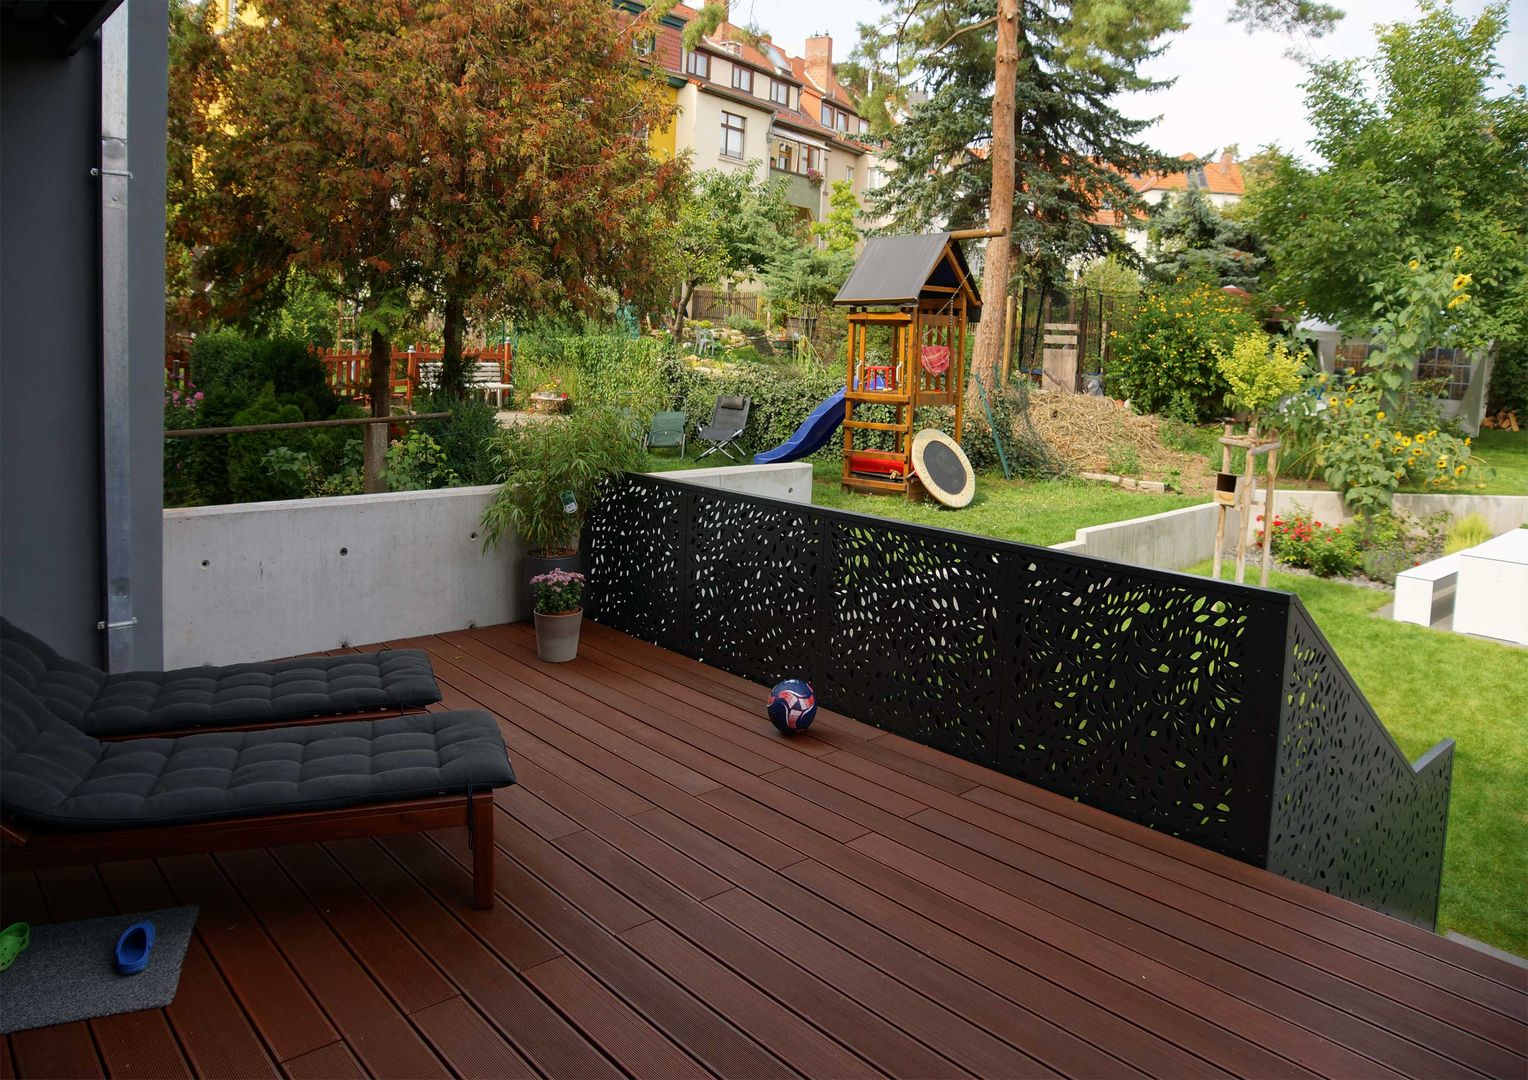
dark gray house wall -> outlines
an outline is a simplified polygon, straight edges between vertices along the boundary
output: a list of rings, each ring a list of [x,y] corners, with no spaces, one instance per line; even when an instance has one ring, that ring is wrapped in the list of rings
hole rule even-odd
[[[100,149],[100,45],[97,37],[66,57],[44,40],[8,30],[0,39],[0,611],[72,657],[98,664],[103,658],[103,635],[95,627],[104,616],[100,273],[100,187],[89,171],[98,164]],[[132,2],[122,9],[130,20],[129,100],[131,373],[131,523],[136,663],[143,668],[161,664],[163,288],[168,11],[164,3]]]

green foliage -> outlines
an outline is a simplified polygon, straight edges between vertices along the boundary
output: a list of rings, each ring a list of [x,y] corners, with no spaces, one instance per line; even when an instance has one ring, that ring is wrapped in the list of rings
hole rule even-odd
[[[1381,296],[1371,309],[1376,325],[1372,341],[1380,347],[1369,356],[1369,370],[1338,385],[1324,373],[1315,373],[1308,387],[1317,393],[1296,397],[1285,412],[1285,422],[1298,441],[1312,448],[1314,465],[1352,508],[1372,514],[1388,510],[1393,493],[1404,483],[1419,484],[1428,489],[1452,487],[1471,476],[1476,464],[1471,459],[1470,439],[1450,431],[1439,422],[1436,401],[1427,393],[1411,393],[1412,359],[1426,349],[1445,343],[1458,330],[1457,315],[1469,306],[1471,278],[1446,266],[1432,269],[1422,258],[1411,258],[1401,273],[1393,295],[1386,295],[1383,281],[1373,287]],[[1451,262],[1461,256],[1457,248]]]
[[[1273,340],[1271,350],[1268,336],[1259,330],[1236,338],[1229,353],[1216,347],[1217,366],[1229,388],[1232,399],[1241,408],[1255,415],[1263,409],[1300,389],[1304,381],[1301,361],[1291,351],[1283,340]]]
[[[1203,421],[1220,414],[1229,388],[1214,360],[1218,352],[1229,352],[1238,336],[1258,332],[1257,321],[1245,305],[1217,288],[1201,283],[1176,285],[1152,291],[1144,299],[1131,325],[1113,333],[1111,360],[1107,372],[1111,392],[1129,399],[1138,412],[1156,413],[1191,422]]]
[[[300,419],[324,419],[332,417],[339,402],[328,385],[325,369],[303,340],[296,338],[258,338],[225,329],[200,335],[193,344],[190,354],[191,380],[210,395],[218,391],[230,393],[242,403],[252,401],[268,383],[280,401],[297,407],[301,413]]]
[[[493,483],[494,471],[488,453],[490,442],[499,429],[494,407],[480,397],[448,398],[427,393],[415,399],[415,410],[421,413],[447,411],[452,415],[444,420],[420,421],[413,425],[413,430],[427,435],[439,445],[446,468],[455,475],[459,484],[471,486]]]
[[[1110,254],[1104,258],[1091,261],[1079,276],[1077,284],[1081,289],[1101,294],[1108,297],[1133,300],[1139,296],[1142,290],[1142,280],[1139,272],[1127,264],[1119,254]]]
[[[1175,197],[1169,197],[1153,211],[1147,260],[1151,275],[1158,282],[1171,282],[1184,278],[1252,290],[1258,289],[1260,273],[1267,261],[1256,238],[1246,224],[1237,219],[1222,215],[1200,189],[1191,187]]]
[[[859,245],[862,235],[858,222],[862,212],[860,205],[853,193],[852,186],[847,180],[837,180],[830,185],[829,196],[829,211],[821,222],[813,224],[810,231],[813,237],[822,241],[827,251],[836,254],[848,253],[852,255]]]
[[[514,425],[496,434],[490,451],[501,485],[482,517],[485,546],[496,545],[510,530],[524,538],[532,551],[555,553],[576,551],[584,518],[598,501],[600,485],[617,474],[642,468],[646,457],[627,417],[611,409],[581,407],[570,415]],[[571,493],[577,505],[570,514],[565,506],[564,493]]]
[[[228,436],[227,467],[227,482],[229,502],[247,502],[301,498],[306,494],[307,476],[290,467],[277,471],[271,470],[268,459],[271,453],[286,444],[295,452],[300,449],[287,442],[293,436],[307,433],[267,432]],[[278,402],[273,384],[267,383],[252,402],[232,417],[234,426],[298,422],[305,418],[296,404]]]
[[[670,399],[669,385],[660,368],[659,360],[673,349],[666,339],[638,338],[603,332],[572,333],[549,328],[520,335],[516,346],[513,376],[516,392],[522,395],[558,379],[579,408],[585,405],[597,408],[628,409],[643,418],[665,407]]]
[[[1515,410],[1521,417],[1528,417],[1528,340],[1498,343],[1491,371],[1488,397],[1490,413],[1505,410]]]
[[[1109,448],[1106,466],[1109,473],[1127,477],[1139,476],[1141,472],[1138,450],[1132,443],[1117,443]]]
[[[757,320],[741,314],[728,315],[725,321],[725,326],[743,333],[764,333],[764,325]]]
[[[403,439],[391,441],[386,453],[385,479],[391,491],[421,490],[457,486],[462,482],[451,468],[446,454],[440,444],[423,431],[414,430]]]
[[[1451,554],[1484,543],[1494,536],[1490,525],[1483,516],[1477,513],[1471,513],[1453,524],[1449,530],[1444,545],[1444,554]]]
[[[1387,510],[1395,490],[1404,482],[1419,484],[1428,490],[1451,487],[1468,477],[1476,463],[1471,458],[1470,440],[1437,427],[1423,427],[1430,415],[1426,410],[1393,414],[1385,409],[1386,399],[1379,387],[1362,379],[1345,388],[1332,385],[1330,393],[1318,400],[1305,395],[1297,399],[1287,419],[1303,442],[1313,446],[1314,463],[1327,483],[1342,494],[1349,507],[1371,514]]]
[[[1314,135],[1313,148],[1329,165],[1311,168],[1283,152],[1270,156],[1267,173],[1251,186],[1244,205],[1274,264],[1269,298],[1287,308],[1366,331],[1373,310],[1373,284],[1394,295],[1404,270],[1394,259],[1397,251],[1416,252],[1439,263],[1458,246],[1465,252],[1460,270],[1474,275],[1471,338],[1504,342],[1528,342],[1528,140],[1528,94],[1521,85],[1500,84],[1498,50],[1507,29],[1507,5],[1491,4],[1472,19],[1435,0],[1423,0],[1418,20],[1379,27],[1377,54],[1364,60],[1315,64],[1304,87]]]
[[[1358,517],[1353,523],[1360,549],[1360,569],[1365,577],[1392,587],[1398,574],[1442,554],[1444,531],[1447,515],[1439,514],[1420,519],[1399,511],[1381,511]]]

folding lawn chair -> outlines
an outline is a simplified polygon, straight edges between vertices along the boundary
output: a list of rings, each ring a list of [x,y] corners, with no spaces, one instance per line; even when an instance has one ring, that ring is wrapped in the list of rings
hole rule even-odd
[[[680,458],[684,458],[686,439],[687,416],[683,411],[662,411],[654,414],[644,441],[645,447],[650,450],[660,448],[678,448]]]
[[[751,406],[751,398],[744,396],[729,396],[717,398],[710,423],[698,433],[698,438],[713,444],[700,455],[701,459],[714,452],[720,451],[731,460],[735,460],[730,448],[735,448],[737,441],[745,430]]]

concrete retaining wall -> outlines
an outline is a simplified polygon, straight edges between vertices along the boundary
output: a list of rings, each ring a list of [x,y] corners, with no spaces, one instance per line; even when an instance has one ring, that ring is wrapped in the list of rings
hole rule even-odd
[[[810,462],[794,462],[760,465],[746,465],[673,471],[650,474],[665,478],[740,493],[758,495],[806,504],[811,504],[813,471]]]
[[[1075,539],[1053,547],[1135,565],[1180,570],[1213,557],[1216,520],[1216,504],[1208,504],[1078,530]],[[1493,534],[1500,534],[1528,523],[1528,496],[1397,494],[1392,502],[1396,510],[1420,517],[1446,512],[1452,521],[1477,512],[1490,524]],[[1324,523],[1344,523],[1352,518],[1335,492],[1282,490],[1275,493],[1275,512],[1286,516],[1300,506]],[[1228,552],[1233,554],[1240,516],[1235,510],[1228,512],[1226,530]],[[1258,514],[1262,514],[1262,493],[1258,492],[1254,505]],[[1255,528],[1249,536],[1249,545],[1255,540]]]
[[[164,660],[166,668],[244,662],[529,618],[519,568],[525,545],[516,537],[485,553],[478,522],[496,487],[475,487],[164,510]],[[689,482],[806,503],[811,502],[811,465],[798,463],[682,471],[663,475]]]
[[[170,667],[249,661],[508,621],[525,608],[514,568],[524,550],[517,538],[484,553],[478,521],[495,488],[476,487],[166,510],[164,514],[165,666]]]

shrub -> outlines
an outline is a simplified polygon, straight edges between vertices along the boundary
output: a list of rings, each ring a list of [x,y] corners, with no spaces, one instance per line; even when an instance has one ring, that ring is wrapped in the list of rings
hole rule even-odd
[[[1263,409],[1300,389],[1303,382],[1301,363],[1282,340],[1275,340],[1270,351],[1268,335],[1260,331],[1237,336],[1229,352],[1216,345],[1217,367],[1228,385],[1231,399],[1241,408],[1255,415]]]
[[[1106,372],[1111,392],[1128,398],[1139,413],[1157,413],[1192,422],[1208,420],[1222,413],[1229,386],[1215,363],[1216,352],[1230,352],[1238,336],[1258,332],[1257,320],[1242,302],[1207,284],[1181,284],[1148,294],[1128,328],[1111,332],[1111,358]]]
[[[1498,342],[1491,372],[1488,397],[1490,412],[1494,413],[1504,410],[1516,411],[1521,419],[1528,418],[1528,342]]]
[[[667,387],[658,362],[673,350],[667,339],[634,338],[614,333],[572,333],[540,332],[521,335],[514,354],[513,378],[517,393],[528,393],[554,378],[562,380],[562,388],[574,398],[575,408],[587,405],[597,408],[629,409],[640,416],[647,416],[667,405]]]
[[[1357,535],[1354,530],[1340,525],[1328,526],[1313,520],[1309,512],[1297,507],[1296,513],[1283,517],[1276,516],[1272,524],[1271,546],[1274,557],[1285,564],[1309,570],[1318,576],[1351,576],[1359,569],[1360,555]],[[1257,541],[1262,542],[1261,529]]]
[[[1491,527],[1484,517],[1477,513],[1472,513],[1454,524],[1448,531],[1443,550],[1445,554],[1451,554],[1477,545],[1491,539],[1493,535]]]
[[[489,455],[489,445],[499,429],[494,407],[478,396],[453,399],[434,394],[428,394],[415,399],[415,410],[425,413],[446,411],[451,414],[448,419],[417,422],[413,429],[427,434],[440,446],[444,463],[462,485],[479,485],[492,483],[494,479],[493,465]]]
[[[1443,532],[1446,516],[1441,514],[1422,519],[1400,512],[1385,511],[1358,517],[1354,524],[1361,550],[1360,567],[1364,575],[1372,580],[1393,586],[1397,575],[1405,570],[1436,557],[1442,553]]]
[[[403,439],[391,441],[386,453],[385,479],[391,491],[422,490],[458,486],[459,478],[450,468],[440,444],[423,431],[414,430]]]
[[[747,334],[755,334],[764,332],[763,324],[757,320],[744,315],[739,314],[728,316],[725,321],[725,325],[729,328]]]
[[[243,502],[302,498],[307,492],[307,477],[298,475],[296,469],[288,468],[273,471],[268,460],[271,451],[283,446],[295,452],[303,451],[306,432],[239,433],[227,437],[227,490],[230,501]],[[304,418],[296,405],[278,403],[273,385],[267,383],[254,401],[231,418],[234,425],[248,425],[298,422]]]

